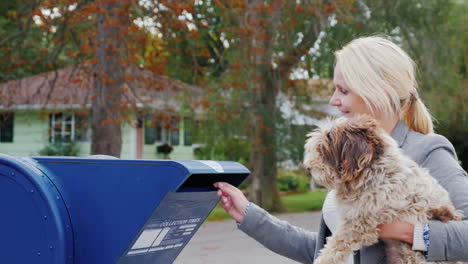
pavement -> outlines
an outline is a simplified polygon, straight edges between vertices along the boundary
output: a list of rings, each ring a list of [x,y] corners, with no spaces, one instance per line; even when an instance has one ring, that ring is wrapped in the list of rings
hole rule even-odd
[[[204,222],[198,231],[182,251],[173,264],[215,264],[219,263],[226,264],[250,264],[265,263],[292,264],[297,262],[289,259],[270,251],[260,244],[239,230],[233,220],[227,220],[223,221]],[[292,224],[306,229],[312,231],[317,231],[320,219],[320,212],[301,213],[276,215],[277,217]]]

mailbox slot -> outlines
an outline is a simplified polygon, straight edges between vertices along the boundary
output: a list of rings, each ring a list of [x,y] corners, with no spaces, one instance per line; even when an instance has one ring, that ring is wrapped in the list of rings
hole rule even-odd
[[[226,182],[234,186],[239,186],[248,175],[243,173],[241,174],[193,174],[189,176],[187,180],[177,189],[177,192],[199,192],[216,191],[217,189],[212,185],[216,182]]]

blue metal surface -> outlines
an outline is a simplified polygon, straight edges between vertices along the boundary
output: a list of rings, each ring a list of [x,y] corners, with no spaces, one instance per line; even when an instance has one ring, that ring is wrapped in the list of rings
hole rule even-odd
[[[59,191],[50,179],[39,170],[19,159],[0,154],[0,209],[2,213],[0,220],[0,259],[2,263],[36,263],[40,264],[61,263],[73,263],[73,234],[69,216]]]
[[[238,186],[250,173],[246,168],[236,162],[211,162],[189,161],[101,159],[36,157],[32,158],[14,158],[3,155],[0,158],[0,193],[7,194],[12,201],[0,200],[0,208],[1,212],[11,212],[11,217],[0,220],[0,232],[7,234],[7,239],[0,237],[0,244],[6,244],[12,253],[0,257],[3,260],[13,260],[15,256],[26,249],[32,252],[23,263],[74,263],[78,264],[134,263],[152,263],[156,260],[174,260],[218,201],[212,183],[216,181],[226,181]],[[145,261],[136,260],[134,252],[138,245],[134,245],[141,235],[145,236],[148,232],[167,222],[179,223],[200,219],[195,230],[184,238],[183,245],[178,244],[178,250],[161,250],[154,245],[147,248],[157,252],[148,252],[137,255]],[[168,237],[177,237],[177,233],[169,233],[161,245],[169,243]],[[39,218],[49,214],[55,221],[47,221]],[[26,238],[36,237],[26,245],[21,234]],[[16,172],[22,180],[17,180],[9,174]],[[42,195],[31,195],[27,190],[32,190]],[[40,257],[46,258],[46,262],[37,262]],[[7,226],[15,227],[10,230]]]

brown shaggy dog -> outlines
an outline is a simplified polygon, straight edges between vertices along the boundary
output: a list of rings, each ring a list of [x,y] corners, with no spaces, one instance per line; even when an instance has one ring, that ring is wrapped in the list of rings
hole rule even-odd
[[[381,128],[376,121],[368,116],[358,116],[351,118],[341,118],[321,124],[318,129],[309,134],[305,147],[305,155],[304,164],[318,184],[336,190],[336,206],[341,219],[341,223],[334,234],[330,237],[314,263],[323,264],[338,264],[344,262],[352,252],[366,246],[372,245],[378,241],[378,225],[397,219],[414,224],[424,224],[430,219],[438,219],[442,221],[455,220],[461,220],[463,216],[461,212],[455,210],[447,192],[426,170],[420,167],[408,157],[404,156],[393,139]],[[413,251],[408,243],[394,240],[385,240],[387,257],[390,263],[426,263],[425,259],[421,252]]]

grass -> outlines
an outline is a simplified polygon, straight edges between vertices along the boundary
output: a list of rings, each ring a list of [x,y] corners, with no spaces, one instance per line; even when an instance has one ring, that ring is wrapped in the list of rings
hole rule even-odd
[[[318,191],[285,195],[281,197],[282,201],[287,213],[309,212],[312,211],[321,210],[324,199],[326,194],[326,190],[320,189]],[[232,219],[224,210],[218,203],[214,209],[210,214],[207,219],[207,221],[218,221]]]
[[[281,199],[285,208],[287,213],[309,212],[312,211],[321,210],[327,191],[323,189],[321,189],[314,192],[310,192],[295,194],[284,196],[283,195]]]

